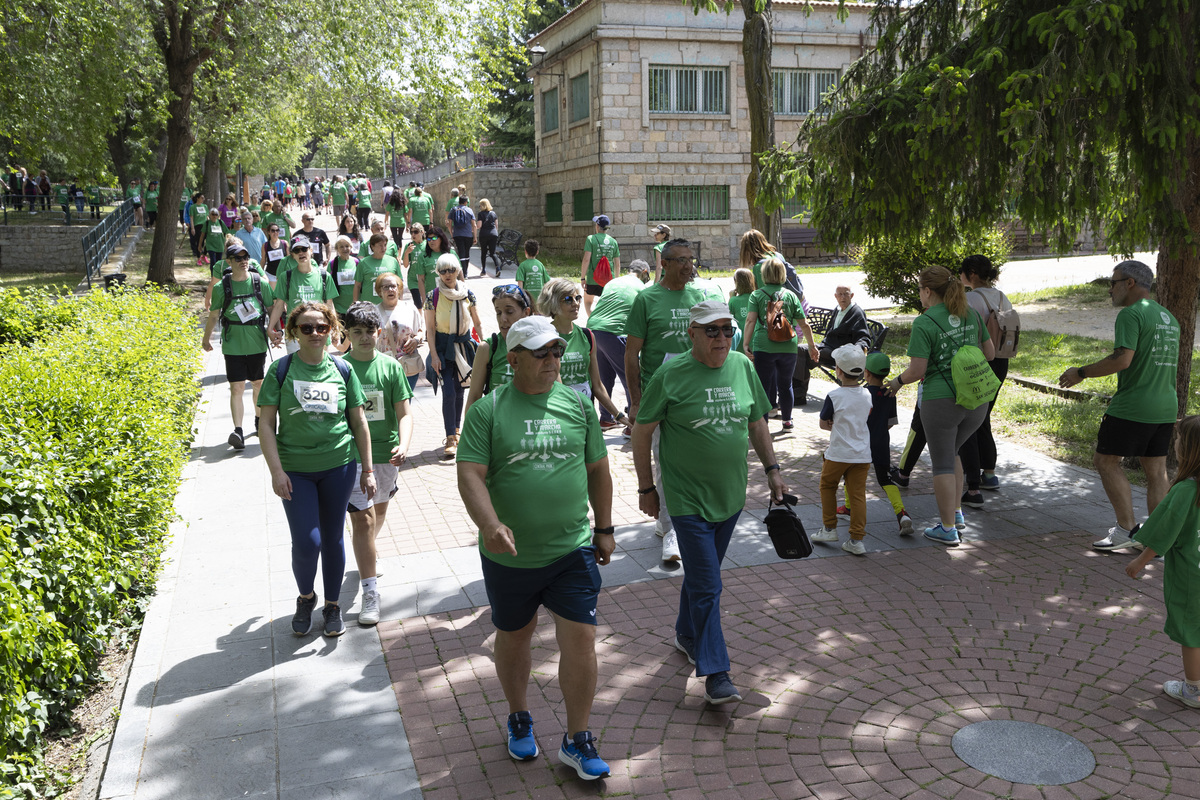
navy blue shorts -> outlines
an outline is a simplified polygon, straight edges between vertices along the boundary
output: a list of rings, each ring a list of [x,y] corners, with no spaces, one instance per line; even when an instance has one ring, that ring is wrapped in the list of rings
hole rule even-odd
[[[544,606],[553,613],[568,620],[592,625],[596,625],[596,609],[601,580],[593,546],[588,544],[543,567],[521,568],[498,564],[481,553],[485,587],[491,608],[491,619],[497,630],[518,631],[534,620],[539,606]]]

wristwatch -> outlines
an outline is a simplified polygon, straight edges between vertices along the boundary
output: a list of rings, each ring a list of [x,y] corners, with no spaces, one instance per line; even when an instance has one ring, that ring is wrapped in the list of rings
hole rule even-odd
[[[1084,366],[1076,367],[1076,371],[1078,379],[1081,380],[1085,379],[1087,377],[1084,370]]]

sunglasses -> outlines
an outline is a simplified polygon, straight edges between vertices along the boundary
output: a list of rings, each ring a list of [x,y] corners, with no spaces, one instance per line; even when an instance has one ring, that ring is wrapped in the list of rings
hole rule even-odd
[[[722,326],[712,325],[702,327],[703,332],[708,338],[713,339],[717,338],[722,335],[726,338],[733,338],[734,334],[734,329],[732,325],[724,325]],[[692,326],[696,328],[701,326]]]
[[[459,270],[456,268],[447,268],[443,269],[439,269],[438,272],[440,274],[450,274],[455,273]]]
[[[518,284],[506,284],[497,286],[493,288],[493,298],[499,298],[503,296],[511,296],[518,299],[525,308],[530,307],[530,300],[528,295]]]
[[[557,359],[561,359],[565,352],[565,346],[560,344],[540,348],[535,350],[530,350],[524,347],[517,347],[512,350],[516,352],[529,352],[535,359],[542,360],[548,357],[552,356]]]
[[[276,233],[280,232],[280,228],[276,227],[272,227],[268,229],[268,232]]]
[[[1118,284],[1130,279],[1128,276],[1126,276],[1119,278],[1115,278],[1109,279],[1110,287],[1112,287]]]
[[[306,248],[298,248],[293,247],[291,253],[296,257],[306,256],[310,255],[310,251]]]
[[[299,331],[304,335],[311,335],[315,333],[323,335],[329,333],[331,327],[328,323],[308,324],[307,323],[298,325]]]
[[[242,254],[236,254],[230,257],[232,260],[241,262],[242,261],[249,261],[249,255],[244,253]]]
[[[562,302],[567,303],[572,303],[578,305],[582,300],[582,294],[567,294],[562,296]]]

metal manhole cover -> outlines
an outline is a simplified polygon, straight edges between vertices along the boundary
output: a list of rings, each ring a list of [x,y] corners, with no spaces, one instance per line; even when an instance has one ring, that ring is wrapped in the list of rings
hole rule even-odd
[[[975,769],[1014,783],[1041,785],[1060,785],[1082,780],[1094,771],[1096,764],[1093,754],[1081,741],[1065,733],[1043,725],[1019,721],[993,720],[971,724],[959,730],[952,738],[952,747],[958,757]]]

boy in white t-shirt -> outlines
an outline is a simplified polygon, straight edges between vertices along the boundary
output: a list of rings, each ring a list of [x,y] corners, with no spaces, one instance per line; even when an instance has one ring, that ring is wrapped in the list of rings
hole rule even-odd
[[[873,400],[867,389],[859,384],[865,372],[865,353],[859,345],[847,344],[836,349],[832,355],[836,365],[839,387],[828,393],[819,416],[821,429],[831,431],[830,444],[825,453],[820,483],[823,523],[821,530],[810,537],[813,542],[838,542],[837,523],[837,485],[844,480],[846,504],[850,510],[850,538],[841,548],[855,555],[865,555],[866,483],[872,459],[868,423]]]

